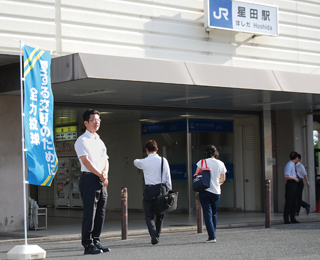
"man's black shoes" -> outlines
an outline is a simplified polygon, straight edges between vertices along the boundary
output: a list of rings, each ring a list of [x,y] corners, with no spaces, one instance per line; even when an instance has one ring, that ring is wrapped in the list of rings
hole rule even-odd
[[[99,249],[95,246],[92,244],[91,244],[86,247],[85,248],[84,252],[85,256],[87,254],[99,254],[103,252],[103,251]]]
[[[292,222],[290,223],[295,223],[293,224],[297,223],[301,223],[295,219],[290,221]]]
[[[310,212],[310,204],[308,204],[307,208],[306,206],[307,216]]]
[[[153,245],[154,245],[158,243],[159,242],[159,238],[155,236],[154,235],[151,239],[152,246]]]
[[[103,252],[109,252],[110,250],[110,249],[106,247],[102,247],[100,242],[99,241],[95,241],[94,243],[95,247]]]

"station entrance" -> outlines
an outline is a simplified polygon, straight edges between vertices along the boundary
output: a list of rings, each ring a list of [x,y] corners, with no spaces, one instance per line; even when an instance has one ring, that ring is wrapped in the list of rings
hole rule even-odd
[[[143,149],[146,140],[155,139],[159,147],[159,155],[167,158],[170,165],[173,186],[173,190],[179,191],[179,198],[178,211],[183,212],[195,212],[196,207],[195,194],[192,190],[190,180],[195,171],[197,162],[205,157],[205,147],[209,144],[213,144],[218,148],[220,155],[219,159],[225,163],[227,170],[227,180],[222,186],[222,193],[220,205],[220,211],[261,211],[262,196],[261,191],[260,124],[258,115],[247,115],[243,114],[231,115],[200,113],[184,113],[173,111],[118,109],[91,106],[101,112],[101,126],[98,133],[106,145],[110,163],[107,211],[120,211],[120,191],[122,187],[128,187],[128,202],[129,210],[142,211],[142,201],[144,184],[142,172],[133,166],[133,160],[137,158],[143,158],[147,156]],[[39,205],[56,208],[82,209],[79,195],[77,181],[81,174],[73,146],[76,138],[86,131],[82,121],[82,114],[87,108],[73,108],[59,107],[55,109],[56,148],[59,159],[59,170],[51,187],[30,186],[30,195],[38,201]]]

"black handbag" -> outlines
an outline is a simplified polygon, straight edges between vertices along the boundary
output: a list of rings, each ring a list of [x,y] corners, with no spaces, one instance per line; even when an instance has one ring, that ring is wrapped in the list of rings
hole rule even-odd
[[[162,157],[161,166],[161,178],[160,193],[155,199],[154,210],[156,215],[160,215],[166,213],[171,212],[177,209],[178,201],[178,192],[176,191],[168,190],[166,184],[162,183],[163,167],[163,159]]]
[[[195,177],[193,180],[193,190],[197,192],[201,192],[210,187],[211,175],[211,169],[207,167],[207,164],[205,159],[202,159],[201,162],[201,167],[200,172],[196,175],[195,173],[194,176]],[[205,168],[203,168],[203,160],[205,163]]]

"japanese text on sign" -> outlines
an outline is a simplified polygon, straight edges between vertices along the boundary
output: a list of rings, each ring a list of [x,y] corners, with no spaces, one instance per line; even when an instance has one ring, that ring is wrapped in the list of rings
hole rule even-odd
[[[278,8],[271,6],[260,5],[242,2],[226,0],[205,0],[205,27],[208,29],[212,29],[214,28],[232,30],[246,32],[257,34],[278,35]]]

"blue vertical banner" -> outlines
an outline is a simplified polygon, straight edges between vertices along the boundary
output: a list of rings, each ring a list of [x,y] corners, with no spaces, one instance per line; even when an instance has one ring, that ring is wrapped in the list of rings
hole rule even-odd
[[[55,151],[53,127],[53,119],[54,103],[51,85],[51,75],[50,71],[51,63],[51,54],[45,51],[27,46],[23,46],[24,60],[24,122],[25,138],[26,158],[29,171],[27,179],[30,184],[42,186],[50,186],[57,171],[58,167],[58,159]]]

